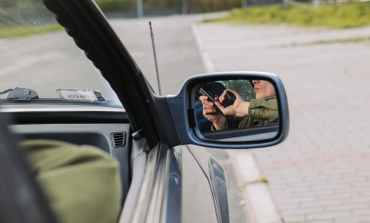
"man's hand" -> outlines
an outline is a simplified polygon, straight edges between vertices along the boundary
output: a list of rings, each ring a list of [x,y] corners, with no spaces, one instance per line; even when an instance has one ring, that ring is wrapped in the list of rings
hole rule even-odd
[[[221,102],[216,101],[215,103],[216,105],[221,111],[224,115],[233,116],[237,116],[244,117],[248,115],[248,112],[249,102],[247,102],[243,101],[240,95],[236,92],[232,90],[228,89],[223,92],[223,93],[218,99],[216,96],[216,100],[218,100]],[[236,99],[233,105],[231,105],[225,108],[221,103],[224,101],[225,101],[225,96],[227,93],[227,91],[229,91],[233,93],[236,97]]]
[[[220,113],[216,111],[216,109],[213,105],[213,103],[208,101],[208,97],[206,96],[202,96],[198,99],[200,99],[203,105],[203,114],[208,120],[212,122],[216,130],[221,130],[224,126],[226,122],[226,120],[224,116]]]

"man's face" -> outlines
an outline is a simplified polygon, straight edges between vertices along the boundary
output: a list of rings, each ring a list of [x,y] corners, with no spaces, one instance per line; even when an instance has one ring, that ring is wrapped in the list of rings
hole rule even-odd
[[[254,87],[254,91],[256,95],[256,99],[263,99],[274,96],[276,95],[274,87],[270,82],[263,80],[254,80],[252,81],[255,86]]]

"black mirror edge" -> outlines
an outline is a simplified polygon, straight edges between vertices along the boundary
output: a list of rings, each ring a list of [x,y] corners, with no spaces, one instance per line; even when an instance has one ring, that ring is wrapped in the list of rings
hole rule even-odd
[[[205,147],[227,149],[246,149],[267,147],[279,144],[285,140],[289,132],[289,110],[287,97],[284,86],[280,78],[276,75],[271,73],[251,71],[233,71],[231,72],[224,72],[210,73],[193,76],[187,79],[184,83],[179,93],[174,96],[170,95],[166,97],[167,103],[177,131],[178,136],[182,145],[191,144]],[[197,83],[217,80],[226,79],[234,79],[257,79],[268,80],[275,86],[277,98],[279,103],[279,108],[280,120],[279,131],[276,137],[272,139],[261,141],[237,142],[214,142],[201,140],[195,133],[194,129],[190,127],[193,117],[189,117],[189,109],[191,109],[191,105],[190,100],[192,87]]]

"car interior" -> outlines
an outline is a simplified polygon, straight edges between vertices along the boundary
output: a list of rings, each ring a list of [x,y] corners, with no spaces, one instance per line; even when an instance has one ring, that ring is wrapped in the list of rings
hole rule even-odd
[[[135,115],[141,120],[134,119],[132,114],[135,110],[134,105],[128,98],[129,92],[135,92],[139,87],[135,76],[133,81],[129,75],[122,75],[122,73],[136,75],[139,71],[131,57],[108,24],[105,18],[96,7],[93,1],[76,2],[68,1],[63,1],[59,3],[55,1],[43,1],[49,10],[55,13],[59,24],[63,25],[68,33],[73,39],[63,32],[67,40],[61,38],[61,44],[72,45],[75,51],[67,52],[66,57],[74,57],[82,68],[93,65],[101,71],[95,72],[89,68],[87,73],[92,77],[87,81],[81,81],[82,85],[79,89],[97,89],[92,85],[87,86],[83,84],[97,82],[97,86],[103,90],[110,89],[114,94],[104,91],[105,99],[104,103],[97,101],[92,102],[88,100],[83,101],[58,99],[54,88],[48,84],[41,89],[52,89],[53,94],[40,93],[40,88],[35,88],[38,92],[28,89],[31,94],[27,96],[7,98],[5,93],[14,94],[14,89],[2,91],[0,112],[10,114],[11,120],[10,128],[19,141],[31,139],[43,139],[56,140],[79,145],[90,145],[98,148],[116,158],[119,162],[122,187],[122,207],[126,199],[133,177],[134,163],[132,153],[133,130],[143,129],[153,133],[153,129],[141,127],[141,122],[155,127],[148,119],[148,109],[139,109]],[[49,78],[50,82],[72,87],[63,74],[56,78]],[[144,100],[140,92],[135,94],[133,101]],[[88,21],[92,27],[75,23],[75,19],[79,21]],[[148,144],[157,144],[155,137],[148,137]],[[90,31],[96,29],[94,33],[88,33],[80,32],[80,26],[83,26],[85,31]],[[103,42],[107,45],[115,45],[115,47],[100,46],[97,42]],[[109,101],[119,102],[119,106],[110,104]],[[117,56],[117,52],[124,52],[124,55]],[[88,16],[81,19],[75,18],[79,16]],[[83,78],[71,75],[73,79]],[[23,87],[21,83],[17,83],[17,87]],[[72,10],[80,10],[85,13],[80,13]],[[56,51],[50,47],[49,51]],[[38,84],[36,79],[32,82]],[[65,4],[62,8],[59,4]],[[110,41],[112,37],[116,41]],[[122,99],[126,96],[126,102]],[[117,64],[120,68],[116,69]],[[85,54],[79,48],[84,50]]]
[[[122,204],[124,203],[130,186],[132,173],[130,157],[131,153],[131,134],[130,125],[126,114],[117,112],[112,114],[99,112],[93,113],[36,113],[13,113],[14,124],[9,128],[18,135],[19,140],[39,139],[56,140],[70,143],[78,145],[89,145],[94,146],[112,155],[119,161],[122,186]]]

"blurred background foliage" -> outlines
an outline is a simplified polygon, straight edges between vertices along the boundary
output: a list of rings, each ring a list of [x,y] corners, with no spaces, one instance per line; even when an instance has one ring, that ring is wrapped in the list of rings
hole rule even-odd
[[[226,17],[207,21],[218,22],[236,22],[250,24],[289,24],[308,27],[315,26],[321,26],[333,28],[348,28],[365,26],[370,25],[370,2],[356,2],[338,3],[334,1],[345,1],[343,0],[324,0],[320,1],[325,3],[314,6],[319,0],[312,0],[312,2],[301,3],[308,0],[291,1],[285,6],[282,4],[284,0],[142,0],[144,16],[150,16],[201,13],[230,10],[230,14]],[[0,0],[0,38],[7,38],[56,31],[63,28],[55,23],[54,15],[46,9],[41,0]],[[137,0],[95,0],[104,13],[109,18],[115,17],[122,18],[137,17]]]
[[[220,11],[229,10],[237,7],[241,7],[241,0],[143,0],[144,15],[167,14],[182,14],[182,9],[183,3],[186,2],[187,6],[187,13],[198,13]],[[103,12],[107,13],[118,12],[122,12],[130,14],[136,13],[136,0],[96,0],[96,2],[102,10]]]
[[[17,25],[22,25],[35,24],[44,23],[54,17],[50,11],[46,9],[41,0],[0,0],[0,25],[10,25],[8,26]]]
[[[51,32],[62,30],[63,30],[63,27],[56,23],[47,23],[49,24],[37,25],[28,25],[8,26],[0,26],[0,38],[10,38],[24,36],[33,35]]]
[[[54,16],[51,12],[46,9],[41,0],[0,0],[0,38],[10,38],[38,34],[57,31],[63,29],[60,25],[55,22]]]
[[[225,87],[226,89],[230,89],[235,91],[241,96],[244,101],[250,101],[251,99],[255,99],[255,97],[254,88],[249,80],[229,80],[227,81],[221,81],[221,82]]]
[[[188,13],[196,13],[209,12],[220,11],[229,10],[235,8],[241,7],[241,1],[239,0],[188,0]]]
[[[277,4],[266,6],[254,6],[241,9],[235,9],[230,12],[229,16],[222,18],[208,21],[218,21],[237,22],[251,24],[289,24],[307,27],[319,26],[333,28],[340,28],[338,29],[366,26],[370,25],[370,2],[354,2],[331,4],[328,3],[322,4],[318,7],[313,6],[313,4],[293,2],[291,2],[288,7],[285,7],[281,4]]]
[[[144,16],[162,15],[166,15],[211,12],[229,10],[234,8],[241,7],[241,0],[142,0],[143,4]],[[18,15],[25,17],[33,16],[37,14],[45,20],[54,16],[43,6],[42,0],[0,0],[0,25],[6,23],[18,24],[25,23],[24,19],[19,19]],[[137,0],[94,0],[96,2],[107,17],[137,17]],[[186,4],[186,8],[184,11],[184,2]]]
[[[64,29],[55,22],[54,15],[46,9],[41,0],[0,0],[0,38],[9,38],[51,32]],[[241,6],[241,0],[142,0],[143,6],[144,16],[168,15],[181,14],[210,12],[228,10]],[[121,18],[137,17],[137,0],[94,0],[108,18],[116,17]],[[184,3],[186,3],[186,10],[184,10]]]

